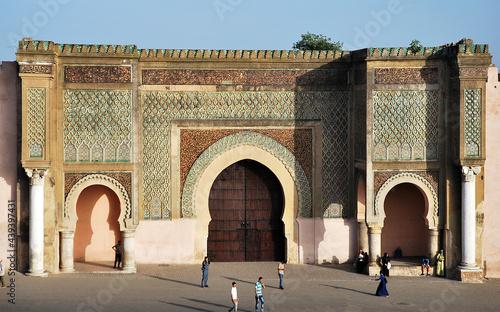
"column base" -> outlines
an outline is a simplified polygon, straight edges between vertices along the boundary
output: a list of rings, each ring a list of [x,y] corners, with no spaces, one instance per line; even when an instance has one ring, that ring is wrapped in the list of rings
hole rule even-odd
[[[75,272],[75,271],[74,267],[67,267],[63,268],[60,268],[60,272],[63,273],[71,273]]]
[[[28,272],[25,274],[26,276],[41,277],[47,277],[48,275],[48,273],[43,271],[39,272]]]
[[[369,264],[368,267],[368,274],[369,276],[373,276],[380,275],[381,268],[380,267],[378,264]]]
[[[137,271],[135,267],[122,267],[122,272],[120,273],[126,273],[135,274]]]
[[[458,279],[463,282],[472,283],[482,283],[484,278],[483,276],[483,272],[481,268],[477,267],[458,266],[457,268],[458,274]]]

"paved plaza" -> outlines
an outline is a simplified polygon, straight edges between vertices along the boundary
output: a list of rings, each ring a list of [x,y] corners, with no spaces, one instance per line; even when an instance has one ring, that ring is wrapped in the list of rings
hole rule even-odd
[[[373,296],[378,283],[368,276],[354,273],[352,265],[309,265],[287,264],[283,290],[278,289],[277,263],[271,262],[237,263],[221,263],[213,262],[210,268],[208,288],[200,288],[201,273],[200,265],[137,265],[137,274],[121,274],[119,270],[112,270],[112,263],[78,264],[74,266],[82,272],[67,274],[50,274],[45,278],[25,276],[16,272],[14,287],[15,305],[8,302],[12,295],[11,288],[0,289],[0,311],[168,311],[227,311],[230,306],[230,288],[232,281],[236,281],[240,300],[239,311],[254,311],[253,287],[259,276],[263,276],[266,287],[264,294],[266,311],[454,311],[500,311],[500,280],[486,280],[481,284],[468,284],[442,278],[418,276],[389,278],[388,289],[391,296],[387,298]]]

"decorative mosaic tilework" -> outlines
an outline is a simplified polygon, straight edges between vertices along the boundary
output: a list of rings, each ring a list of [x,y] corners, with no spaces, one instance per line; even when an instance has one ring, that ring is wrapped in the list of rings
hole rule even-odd
[[[106,146],[104,152],[105,161],[110,162],[115,162],[116,160],[116,148],[110,141]]]
[[[89,161],[90,159],[90,149],[87,144],[83,143],[81,143],[77,151],[77,157],[78,161]]]
[[[131,83],[131,66],[64,66],[64,81],[67,83]]]
[[[142,82],[146,85],[221,85],[225,84],[244,85],[318,85],[322,86],[343,85],[347,84],[347,71],[334,69],[306,70],[212,70],[204,69],[200,70],[168,69],[142,69]]]
[[[465,121],[465,129],[464,134],[465,138],[464,142],[465,144],[466,156],[471,157],[480,156],[481,146],[481,138],[482,116],[481,117],[482,101],[481,99],[482,95],[482,89],[464,89]]]
[[[20,73],[39,74],[52,74],[52,65],[20,65],[19,70]]]
[[[92,161],[103,161],[103,150],[102,146],[98,143],[95,143],[93,147],[92,148],[92,152],[91,150],[92,156]]]
[[[130,149],[124,141],[118,148],[118,161],[130,161]]]
[[[194,205],[197,185],[207,167],[221,154],[239,146],[250,145],[259,147],[280,159],[284,166],[285,166],[295,182],[298,194],[298,207],[297,216],[305,218],[311,216],[311,192],[308,181],[302,168],[292,153],[283,146],[274,140],[264,135],[248,131],[243,131],[225,137],[219,140],[204,151],[193,165],[187,177],[182,198],[182,216],[187,218],[194,217]]]
[[[436,160],[438,156],[438,95],[437,91],[373,91],[373,98],[374,111],[373,122],[373,145],[377,147],[381,144],[387,147],[387,157],[381,148],[375,148],[375,152],[373,156],[374,160],[389,160],[394,161],[403,160]],[[408,151],[412,150],[413,154],[408,158]],[[404,147],[404,154],[402,150]]]
[[[76,147],[72,144],[70,143],[65,147],[64,152],[64,159],[67,161],[76,161],[77,159],[77,151]]]
[[[374,84],[421,84],[428,83],[433,84],[438,83],[438,68],[434,67],[430,68],[425,67],[423,68],[374,68]]]
[[[46,140],[45,124],[46,122],[46,88],[27,88],[27,121],[28,125],[27,138],[27,142],[29,150],[29,157],[37,157],[35,158],[43,157],[44,148]]]
[[[348,125],[347,121],[348,93],[344,91],[335,91],[331,92],[142,92],[143,114],[143,191],[144,212],[148,208],[153,198],[159,198],[163,203],[162,207],[169,207],[171,199],[170,188],[170,119],[271,119],[275,120],[286,119],[323,119],[323,166],[322,170],[323,178],[323,201],[322,206],[329,217],[337,217],[348,216],[347,205],[347,195],[348,181],[347,168],[348,162],[347,133]],[[342,208],[340,214],[336,214],[328,208],[336,199]],[[142,218],[147,217],[143,212]]]
[[[100,90],[64,90],[64,113],[63,130],[64,146],[68,148],[77,147],[77,159],[71,156],[70,150],[65,151],[65,161],[90,161],[90,146],[95,147],[92,157],[92,161],[116,161],[118,156],[118,161],[130,161],[131,153],[132,104],[132,91]],[[102,150],[102,146],[106,146],[105,155]],[[116,150],[110,150],[116,146]]]
[[[242,131],[251,131],[265,135],[275,140],[293,153],[303,168],[309,181],[312,180],[312,129],[218,129],[214,130],[206,129],[201,130],[183,129],[180,132],[180,160],[181,192],[187,175],[193,164],[200,155],[205,150],[211,145],[223,137]]]
[[[354,94],[355,101],[354,114],[354,123],[355,145],[355,159],[366,160],[366,91],[362,91],[356,91]]]

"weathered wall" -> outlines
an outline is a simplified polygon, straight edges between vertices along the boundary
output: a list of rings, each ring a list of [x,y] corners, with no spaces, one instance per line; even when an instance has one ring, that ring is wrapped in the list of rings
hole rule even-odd
[[[487,156],[484,171],[485,197],[484,208],[483,257],[486,277],[500,277],[500,209],[500,192],[498,192],[498,177],[500,177],[500,146],[497,133],[500,133],[500,84],[498,80],[498,68],[494,67],[490,67],[488,71],[488,80],[486,92],[486,123],[487,143],[486,150]]]
[[[173,219],[175,220],[162,222],[154,221],[149,221],[145,220],[140,222],[136,232],[136,248],[135,254],[137,263],[193,263],[194,259],[194,242],[196,219]]]
[[[299,263],[343,263],[354,260],[357,247],[357,222],[353,219],[297,219],[299,230]]]
[[[18,67],[16,62],[3,62],[0,66],[0,147],[1,154],[0,159],[0,258],[4,259],[4,265],[8,268],[11,262],[7,257],[12,256],[10,243],[15,242],[16,237],[16,233],[12,226],[16,226],[16,222],[12,221],[12,217],[17,218],[16,188],[17,178],[17,121]],[[11,200],[14,205],[9,206]],[[9,238],[13,239],[9,243]],[[9,237],[9,234],[15,234]],[[8,230],[12,229],[13,233]]]

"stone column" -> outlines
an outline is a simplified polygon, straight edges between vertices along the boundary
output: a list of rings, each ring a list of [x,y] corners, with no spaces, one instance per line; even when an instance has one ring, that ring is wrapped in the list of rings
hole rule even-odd
[[[476,281],[482,278],[482,270],[476,265],[475,258],[475,252],[476,246],[475,242],[476,238],[476,229],[475,180],[475,176],[481,172],[481,167],[476,166],[472,167],[462,166],[462,192],[461,196],[462,200],[462,204],[461,208],[462,212],[462,259],[461,263],[458,267],[461,276],[461,280]]]
[[[362,222],[358,222],[358,250],[361,249],[364,251],[368,251],[369,250],[369,246],[368,241],[369,241],[368,236],[368,228],[365,221],[363,220]]]
[[[438,252],[438,233],[439,233],[438,229],[434,228],[429,228],[428,233],[428,258],[430,261],[432,266],[435,265],[436,261],[436,257]]]
[[[26,275],[33,276],[48,276],[44,269],[44,179],[49,169],[26,169],[26,173],[30,178],[29,220],[29,269]]]
[[[370,258],[369,265],[369,275],[372,276],[379,273],[380,269],[378,262],[381,256],[381,237],[382,227],[379,225],[370,225],[369,228],[369,260]]]
[[[67,273],[74,272],[74,235],[75,235],[74,231],[60,231],[60,246],[61,254],[60,252],[61,261],[60,266],[61,272]]]
[[[120,233],[122,234],[123,246],[122,260],[123,264],[123,271],[127,273],[136,273],[135,260],[135,230],[125,230]]]

